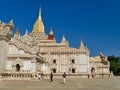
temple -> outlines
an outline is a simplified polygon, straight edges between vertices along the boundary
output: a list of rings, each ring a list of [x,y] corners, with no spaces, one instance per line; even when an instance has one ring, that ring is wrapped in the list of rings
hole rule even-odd
[[[42,21],[41,10],[40,8],[38,17],[33,26],[33,29],[31,33],[30,33],[26,30],[25,34],[21,36],[19,30],[17,29],[13,36],[11,38],[12,32],[13,27],[14,29],[14,25],[12,20],[7,24],[1,21],[0,22],[0,78],[16,79],[19,78],[19,79],[26,78],[35,78],[38,74],[39,73],[43,76],[41,77],[45,79],[49,78],[50,73],[53,72],[54,78],[62,78],[62,75],[65,71],[69,79],[70,78],[77,78],[88,77],[90,78],[94,76],[97,77],[105,76],[106,77],[111,75],[109,69],[110,65],[108,60],[106,56],[104,56],[100,51],[99,55],[94,57],[90,57],[90,50],[84,45],[82,39],[80,42],[79,48],[72,48],[70,47],[68,42],[64,36],[62,38],[60,43],[57,43],[55,37],[54,38],[54,33],[52,28],[50,28],[50,33],[47,35],[45,32],[44,25]]]

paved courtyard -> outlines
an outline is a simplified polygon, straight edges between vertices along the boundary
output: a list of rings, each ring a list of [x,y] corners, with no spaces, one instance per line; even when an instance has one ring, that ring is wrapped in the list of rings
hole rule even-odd
[[[20,81],[16,80],[0,80],[0,90],[120,90],[120,77],[113,77],[111,78],[105,78],[101,79],[103,78],[85,79],[67,79],[67,83],[65,84],[64,84],[62,79],[54,79],[54,81],[53,82],[49,82],[49,80],[43,80],[39,81],[37,80],[31,81],[27,81],[23,80],[25,81],[19,80]]]

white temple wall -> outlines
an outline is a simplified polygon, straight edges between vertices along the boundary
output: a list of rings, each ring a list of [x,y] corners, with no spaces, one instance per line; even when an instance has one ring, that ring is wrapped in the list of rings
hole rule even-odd
[[[78,57],[79,61],[80,60],[79,64],[88,64],[88,62],[86,54],[80,54]]]
[[[55,69],[56,69],[56,73],[67,72],[68,72],[69,62],[68,56],[64,54],[59,54],[61,55],[56,54],[55,55],[51,55],[50,59],[52,60],[50,61],[52,65],[52,68]],[[56,60],[56,64],[53,63],[53,60]]]
[[[69,62],[68,64],[68,59],[67,55],[60,55],[61,65],[61,72],[63,73],[64,72],[68,72],[68,66]]]
[[[80,65],[78,70],[80,73],[83,72],[87,72],[88,70],[88,69],[87,65]]]
[[[24,61],[23,64],[23,70],[27,70],[34,71],[36,70],[36,64],[35,63],[31,63],[31,61]]]
[[[14,45],[9,45],[8,48],[9,46],[8,50],[8,54],[18,54],[18,48]]]
[[[10,61],[7,61],[6,68],[6,70],[12,70],[12,63],[14,62]]]
[[[70,71],[70,68],[73,69],[71,68],[75,69],[75,73],[79,73],[84,72],[84,73],[88,72],[89,62],[89,55],[85,54],[78,54],[80,55],[72,54],[70,55],[66,54],[62,54],[60,55],[51,55],[51,64],[53,64],[52,67],[53,68],[57,69],[56,70],[56,73],[61,73],[66,72],[70,73],[73,71]],[[56,64],[53,63],[53,59],[54,60],[56,60]],[[72,63],[72,60],[75,60],[75,63]]]
[[[88,72],[89,72],[88,68],[89,70],[89,55],[85,54],[80,54],[76,57],[77,63],[77,69],[76,69],[78,73],[80,73],[85,72],[83,73]]]

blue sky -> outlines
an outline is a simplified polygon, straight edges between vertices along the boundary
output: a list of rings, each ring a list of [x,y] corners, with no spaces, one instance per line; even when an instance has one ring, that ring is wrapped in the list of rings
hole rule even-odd
[[[99,52],[103,52],[106,56],[113,55],[120,56],[120,6],[120,0],[0,0],[0,20],[1,20],[8,23],[12,18],[14,21],[15,26],[14,31],[15,33],[15,29],[18,28],[22,35],[24,34],[26,29],[28,29],[30,33],[31,32],[33,27],[33,25],[38,16],[38,11],[40,6],[42,9],[42,18],[45,26],[45,30],[48,35],[51,26],[53,29],[56,40],[58,42],[62,41],[61,40],[63,34],[69,42],[70,46],[73,47],[78,48],[80,42],[81,36],[84,43],[84,45],[88,47],[90,51],[90,56],[94,56],[98,55]]]

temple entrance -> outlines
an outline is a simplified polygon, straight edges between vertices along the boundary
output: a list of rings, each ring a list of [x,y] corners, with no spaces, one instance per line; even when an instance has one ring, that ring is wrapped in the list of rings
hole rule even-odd
[[[16,71],[19,72],[20,70],[20,65],[18,63],[16,66]]]
[[[56,69],[53,69],[53,73],[56,73]]]
[[[75,73],[75,69],[73,67],[72,69],[72,73]]]

